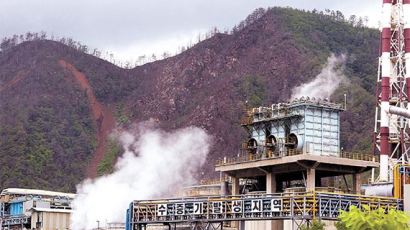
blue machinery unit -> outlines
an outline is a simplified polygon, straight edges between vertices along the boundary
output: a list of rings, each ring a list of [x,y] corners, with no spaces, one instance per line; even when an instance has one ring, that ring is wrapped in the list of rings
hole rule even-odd
[[[0,228],[5,227],[10,228],[10,226],[21,226],[22,229],[24,225],[29,223],[29,217],[24,215],[23,202],[19,201],[20,202],[12,202],[8,204],[6,203],[0,202]]]
[[[274,154],[286,155],[290,151],[295,151],[315,155],[322,155],[339,156],[340,152],[340,112],[344,110],[340,104],[331,103],[327,100],[318,99],[306,97],[307,98],[293,99],[293,102],[273,104],[269,107],[260,107],[251,109],[247,113],[247,117],[242,121],[242,125],[246,128],[249,134],[249,138],[246,148],[249,150],[253,148],[253,154],[263,154],[271,152]]]
[[[15,202],[10,204],[10,215],[12,216],[16,216],[23,215],[23,202]]]
[[[301,225],[314,219],[321,220],[336,220],[341,210],[348,210],[351,205],[359,207],[363,205],[367,205],[372,209],[382,208],[387,210],[392,209],[403,210],[403,200],[384,197],[374,197],[357,195],[314,192],[307,192],[305,193],[296,193],[264,194],[236,196],[228,196],[201,198],[191,198],[181,199],[146,201],[133,201],[127,211],[127,230],[145,230],[148,225],[157,224],[169,225],[169,229],[176,229],[177,226],[191,227],[191,229],[223,229],[223,221],[247,221],[270,220],[293,220],[296,224]]]
[[[126,212],[126,223],[125,230],[130,230],[134,229],[132,227],[132,220],[133,216],[132,218],[133,203],[132,202],[129,206],[129,207]]]

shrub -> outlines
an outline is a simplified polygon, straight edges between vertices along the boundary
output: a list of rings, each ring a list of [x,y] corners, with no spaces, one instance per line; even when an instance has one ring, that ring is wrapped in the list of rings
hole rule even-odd
[[[407,214],[402,211],[394,210],[389,210],[387,213],[384,209],[380,208],[376,210],[370,210],[369,206],[364,205],[362,209],[360,209],[354,206],[351,206],[349,211],[341,211],[339,218],[340,222],[336,224],[337,230],[343,230],[347,229],[352,230],[391,230],[402,229],[400,230],[410,229],[410,225],[409,224],[410,218]]]
[[[325,224],[319,221],[315,221],[315,220],[313,221],[311,226],[307,225],[302,226],[300,229],[301,230],[324,230]]]

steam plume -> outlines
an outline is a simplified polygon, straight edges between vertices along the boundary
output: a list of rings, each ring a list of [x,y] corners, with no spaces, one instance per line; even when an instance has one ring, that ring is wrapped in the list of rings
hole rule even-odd
[[[71,219],[71,225],[73,230],[81,230],[95,228],[97,220],[101,222],[124,222],[126,209],[132,200],[139,199],[149,199],[164,196],[176,195],[171,193],[176,191],[184,185],[194,181],[195,172],[205,161],[210,145],[210,137],[201,128],[191,127],[178,130],[170,133],[146,127],[139,127],[137,131],[120,133],[119,138],[126,152],[117,163],[113,173],[93,180],[86,180],[77,187],[78,194],[73,203],[73,213]]]
[[[311,81],[307,83],[301,85],[293,89],[291,99],[298,98],[305,96],[319,98],[329,98],[338,87],[341,82],[346,80],[343,70],[347,56],[343,55],[337,56],[333,54],[330,55],[332,56],[328,57],[326,65],[316,77]]]

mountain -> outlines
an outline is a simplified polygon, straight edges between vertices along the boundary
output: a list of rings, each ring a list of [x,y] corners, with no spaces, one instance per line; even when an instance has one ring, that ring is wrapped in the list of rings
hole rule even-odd
[[[205,128],[214,138],[213,147],[202,173],[206,177],[214,176],[213,167],[215,160],[222,157],[235,155],[245,134],[239,124],[246,107],[288,100],[294,87],[313,79],[320,71],[331,53],[344,54],[348,57],[344,73],[348,79],[333,95],[333,100],[342,101],[344,92],[348,94],[348,110],[342,116],[342,143],[346,150],[371,151],[371,136],[374,101],[373,94],[377,68],[378,44],[378,30],[367,28],[354,21],[346,21],[340,13],[325,14],[321,12],[306,12],[288,8],[274,8],[267,10],[259,9],[233,29],[232,33],[218,33],[186,50],[178,55],[131,69],[123,69],[103,60],[58,42],[42,39],[24,42],[5,49],[0,54],[0,188],[13,186],[73,191],[76,185],[87,176],[91,177],[110,171],[121,149],[108,135],[114,127],[126,128],[135,123],[152,119],[165,129],[171,129],[193,125]]]

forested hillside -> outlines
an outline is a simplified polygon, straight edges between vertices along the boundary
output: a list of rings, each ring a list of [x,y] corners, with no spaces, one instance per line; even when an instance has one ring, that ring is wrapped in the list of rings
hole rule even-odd
[[[320,71],[331,53],[347,55],[347,61],[344,73],[349,80],[341,86],[333,96],[333,100],[342,101],[344,92],[348,94],[348,109],[342,116],[342,141],[345,149],[355,151],[370,151],[374,101],[373,94],[376,77],[379,35],[377,30],[366,28],[361,20],[353,18],[346,19],[340,12],[308,12],[287,8],[273,8],[268,10],[258,9],[228,33],[213,32],[212,36],[177,55],[130,69],[121,68],[99,58],[98,50],[90,51],[86,46],[74,44],[72,40],[52,41],[43,36],[4,39],[0,47],[0,188],[15,186],[68,191],[75,191],[75,185],[88,175],[93,176],[110,171],[121,149],[108,135],[114,127],[127,128],[134,123],[151,119],[157,121],[159,126],[168,129],[194,125],[205,128],[214,138],[213,147],[206,165],[202,170],[204,176],[213,176],[213,165],[215,160],[226,155],[235,155],[245,134],[239,125],[246,101],[252,106],[289,100],[293,88],[314,78]]]

